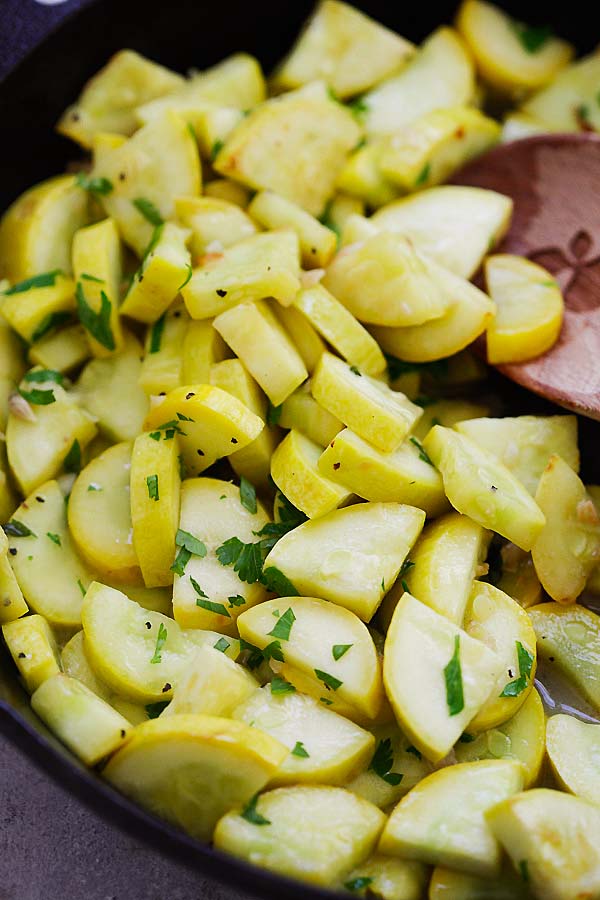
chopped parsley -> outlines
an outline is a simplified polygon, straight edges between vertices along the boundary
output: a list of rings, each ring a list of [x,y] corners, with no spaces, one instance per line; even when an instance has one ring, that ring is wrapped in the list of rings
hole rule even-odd
[[[186,264],[186,276],[184,280],[181,285],[177,289],[177,294],[188,284],[192,277],[193,273],[193,269],[191,264]]]
[[[464,732],[459,738],[459,742],[462,743],[470,743],[476,740],[476,737],[466,732]]]
[[[416,437],[412,436],[409,439],[412,444],[417,448],[420,459],[425,462],[432,466],[434,465],[431,459],[423,447],[421,443]]]
[[[155,321],[152,326],[150,331],[149,352],[151,355],[160,351],[165,322],[166,314],[163,314],[160,318]]]
[[[242,818],[243,818],[250,823],[259,826],[269,825],[272,823],[257,811],[258,794],[255,794],[245,806],[240,814]]]
[[[25,374],[22,380],[28,383],[44,383],[48,381],[52,381],[62,386],[64,379],[62,375],[59,371],[50,369],[35,369]]]
[[[175,539],[175,544],[179,549],[175,560],[170,569],[178,575],[183,575],[187,564],[192,555],[202,558],[207,555],[207,549],[204,543],[196,538],[188,532],[178,528]]]
[[[112,304],[105,292],[101,290],[101,307],[98,313],[87,303],[81,282],[77,282],[76,290],[77,308],[80,321],[83,326],[94,339],[102,346],[111,351],[116,350],[116,345],[110,322],[111,318]]]
[[[344,887],[351,892],[356,892],[361,891],[370,886],[373,882],[373,878],[368,876],[359,876],[344,883]]]
[[[210,155],[210,161],[213,162],[215,161],[218,155],[224,146],[224,142],[221,138],[214,141],[214,142],[211,148]]]
[[[224,653],[228,650],[230,646],[230,642],[223,637],[222,637],[212,646],[217,650]]]
[[[47,532],[47,537],[55,544],[60,547],[61,547],[61,539],[59,534],[55,533]]]
[[[19,393],[26,401],[32,405],[44,406],[54,403],[56,399],[53,389],[37,389],[27,390],[19,388]]]
[[[297,757],[302,758],[308,758],[311,756],[305,748],[303,742],[297,741],[293,749],[292,748],[291,754]]]
[[[357,376],[362,377],[362,373],[360,371],[357,366],[353,365],[351,366],[350,367],[350,371]]]
[[[194,590],[198,595],[196,602],[197,606],[211,612],[230,618],[232,617],[224,604],[210,601],[196,580],[190,576],[190,581]]]
[[[96,195],[105,196],[112,192],[113,188],[112,182],[107,177],[91,177],[91,178],[81,171],[77,176],[76,181],[76,185],[89,192]]]
[[[31,344],[40,340],[52,330],[67,322],[71,319],[71,313],[67,311],[56,311],[49,314],[42,319],[31,334]]]
[[[262,574],[263,556],[261,550],[260,542],[244,544],[238,537],[231,537],[216,549],[216,554],[219,561],[223,566],[232,566],[241,580],[250,584],[257,582]]]
[[[354,100],[349,106],[350,111],[356,118],[360,119],[369,111],[369,107],[367,103],[363,98],[359,97]]]
[[[271,693],[274,695],[282,695],[295,692],[296,690],[294,686],[283,678],[279,676],[275,676],[271,682]]]
[[[447,359],[443,359],[426,363],[406,362],[388,354],[384,354],[387,362],[389,376],[391,380],[394,380],[402,375],[415,372],[424,374],[429,376],[435,380],[439,380],[443,379],[447,376],[449,367]]]
[[[86,589],[85,587],[80,579],[77,579],[77,583],[81,593],[84,598],[86,593]]]
[[[268,566],[261,574],[260,581],[268,590],[281,596],[298,596],[299,592],[291,582],[280,570],[273,566]]]
[[[431,171],[431,166],[430,162],[426,162],[422,168],[417,176],[414,183],[416,188],[423,185],[428,181]]]
[[[533,656],[523,645],[520,641],[516,641],[518,663],[519,669],[519,677],[516,679],[507,683],[499,696],[502,697],[515,697],[522,693],[526,688],[528,684],[533,664]]]
[[[446,698],[449,715],[453,716],[461,712],[464,707],[464,700],[462,674],[460,660],[460,636],[456,634],[454,644],[454,653],[450,660],[444,669],[444,674],[446,690]]]
[[[79,277],[83,280],[101,284],[105,283],[105,280],[92,275],[87,273],[82,273]]]
[[[4,291],[4,296],[8,296],[28,291],[28,290],[54,286],[57,276],[63,274],[61,268],[36,275],[21,281]]]
[[[422,754],[415,746],[411,745],[407,747],[405,752],[413,755],[419,760],[423,759],[422,758]]]
[[[336,644],[332,646],[332,654],[333,658],[337,661],[344,656],[347,651],[354,645],[352,644]]]
[[[229,596],[227,599],[230,608],[242,606],[246,603],[246,598],[238,594],[234,596]]]
[[[17,537],[29,537],[27,536],[37,537],[37,535],[24,524],[12,518],[9,522],[5,523],[2,527],[6,535]]]
[[[527,859],[521,859],[518,864],[519,871],[521,878],[524,882],[529,882],[530,878],[529,876],[528,863]]]
[[[146,198],[140,197],[133,200],[133,204],[140,214],[153,226],[157,227],[163,224],[163,217],[153,202]]]
[[[249,480],[242,476],[240,477],[240,499],[241,503],[251,514],[255,514],[257,511],[257,505],[256,490]]]
[[[159,701],[152,703],[145,706],[145,710],[147,714],[149,719],[153,719],[158,717],[169,704],[169,701]]]
[[[394,761],[392,746],[390,737],[379,741],[379,742],[369,766],[369,770],[372,771],[388,784],[392,786],[396,786],[403,780],[403,774],[399,773],[395,773],[391,771]]]
[[[512,21],[511,26],[514,33],[524,50],[530,54],[534,54],[541,50],[553,36],[553,29],[548,25],[536,26],[532,26],[516,21]]]
[[[164,441],[174,439],[175,434],[185,435],[185,432],[180,427],[179,423],[176,419],[165,422],[158,426],[157,426],[155,431],[150,432],[149,437],[156,441],[160,441],[162,432]]]
[[[159,501],[159,490],[158,475],[154,474],[146,477],[146,482],[148,493],[149,499],[155,501]]]
[[[284,662],[284,658],[280,640],[274,640],[263,649],[262,653],[265,660],[272,658],[280,662]]]
[[[162,662],[161,651],[165,644],[168,634],[167,630],[164,624],[160,622],[159,627],[154,654],[151,660],[150,659],[151,664],[157,664]]]
[[[65,471],[75,474],[78,474],[81,469],[81,447],[78,440],[75,438],[63,462],[63,467]],[[98,486],[89,485],[87,490],[102,490]]]
[[[343,682],[335,677],[319,669],[314,668],[314,672],[317,677],[325,686],[329,690],[337,691],[342,686]]]
[[[266,419],[268,425],[273,426],[277,425],[279,423],[281,416],[283,403],[275,407],[269,400]]]
[[[291,629],[296,618],[291,607],[289,607],[279,618],[273,629],[268,634],[278,639],[285,640],[289,640]]]

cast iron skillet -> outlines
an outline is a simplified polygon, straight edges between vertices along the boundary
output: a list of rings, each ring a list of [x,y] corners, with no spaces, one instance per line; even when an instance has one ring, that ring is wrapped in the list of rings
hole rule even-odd
[[[0,211],[24,189],[44,178],[62,171],[69,160],[82,156],[76,145],[54,134],[52,128],[62,110],[76,98],[83,83],[119,48],[131,47],[174,69],[205,68],[233,51],[247,50],[259,57],[267,72],[288,48],[311,7],[311,0],[278,3],[274,0],[166,0],[1,0],[0,19],[0,117],[3,139],[0,143]],[[32,711],[4,647],[0,647],[0,729],[22,752],[99,814],[191,868],[257,896],[277,900],[324,900],[338,896],[267,872],[201,844],[135,805],[82,765],[46,729]],[[375,0],[353,0],[354,4],[416,42],[442,22],[452,21],[454,2],[418,2],[413,5]],[[581,0],[569,0],[551,13],[553,27],[587,53],[600,37],[600,15]],[[549,17],[547,2],[503,2],[504,7],[520,18],[543,25]],[[502,391],[514,396],[515,406],[530,410],[541,407],[539,400],[502,382]],[[582,443],[591,455],[593,444],[584,438]]]

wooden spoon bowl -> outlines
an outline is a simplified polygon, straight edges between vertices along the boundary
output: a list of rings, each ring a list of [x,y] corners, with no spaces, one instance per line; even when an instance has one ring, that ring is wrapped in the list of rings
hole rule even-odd
[[[515,204],[510,229],[497,251],[524,256],[546,268],[556,279],[562,289],[565,302],[565,316],[559,340],[547,353],[530,361],[497,366],[502,373],[518,383],[556,403],[600,421],[600,135],[583,133],[579,134],[551,134],[528,138],[499,146],[465,167],[452,179],[453,183],[496,190],[511,197]]]

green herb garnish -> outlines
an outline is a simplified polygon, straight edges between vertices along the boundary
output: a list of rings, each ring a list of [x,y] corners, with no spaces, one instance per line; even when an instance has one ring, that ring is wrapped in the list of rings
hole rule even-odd
[[[162,622],[159,626],[154,654],[151,660],[150,659],[151,664],[156,664],[161,663],[162,659],[161,655],[161,651],[167,639],[168,633],[166,628]]]
[[[56,399],[53,389],[37,389],[27,390],[19,388],[19,395],[32,405],[44,406],[54,403]]]
[[[296,690],[294,686],[280,676],[275,676],[271,682],[271,693],[274,695],[283,695],[289,693],[294,693]]]
[[[300,758],[308,758],[311,756],[305,748],[303,742],[297,741],[295,745],[291,752],[291,754]]]
[[[344,656],[344,655],[354,644],[337,644],[332,646],[332,654],[333,658],[337,661]]]
[[[522,693],[526,688],[528,684],[533,664],[533,656],[523,645],[520,641],[516,641],[518,663],[519,669],[519,678],[507,683],[499,696],[502,697],[515,697]]]
[[[88,177],[85,173],[81,172],[77,176],[76,181],[76,185],[89,192],[96,195],[105,196],[112,192],[113,188],[113,185],[111,181],[105,177]]]
[[[444,674],[446,690],[446,699],[450,717],[462,712],[464,706],[464,699],[461,667],[460,660],[460,636],[456,634],[454,644],[454,652],[452,657],[444,669]]]
[[[240,814],[242,818],[243,818],[250,823],[259,826],[269,825],[272,823],[259,813],[257,809],[258,794],[256,794],[246,805]]]
[[[273,426],[277,425],[281,417],[283,403],[275,407],[269,400],[266,419],[268,425]]]
[[[434,465],[431,459],[423,447],[420,441],[416,437],[412,436],[409,439],[412,444],[417,448],[419,454],[419,458],[425,462],[432,466]]]
[[[392,746],[390,737],[385,739],[380,740],[369,765],[369,770],[374,772],[384,781],[392,786],[398,785],[403,780],[403,774],[391,772],[394,760]]]
[[[291,630],[296,618],[291,607],[289,607],[279,618],[273,629],[268,634],[278,639],[289,641]]]
[[[512,21],[511,24],[512,29],[525,51],[530,54],[534,54],[541,50],[545,45],[553,36],[553,30],[549,25],[537,26],[530,26],[517,21]]]
[[[362,890],[370,886],[373,882],[373,878],[368,876],[359,876],[344,883],[344,887],[349,891],[353,892],[357,892]]]
[[[149,352],[151,355],[160,351],[165,322],[166,314],[163,314],[152,326],[150,332]]]
[[[25,292],[31,289],[35,289],[54,286],[57,276],[63,274],[62,270],[58,269],[36,275],[21,281],[7,289],[3,292],[4,296],[8,296]]]
[[[240,499],[241,503],[251,514],[255,514],[257,511],[257,505],[256,490],[249,480],[242,476],[240,477]]]
[[[186,264],[186,276],[184,280],[181,285],[177,289],[177,294],[188,284],[192,277],[193,273],[193,269],[191,264]]]
[[[81,469],[81,447],[78,440],[75,438],[63,462],[63,467],[65,472],[69,472],[77,475]],[[101,490],[101,488],[90,486],[87,489]]]
[[[42,319],[34,330],[31,335],[31,343],[35,343],[40,340],[52,330],[67,322],[71,319],[71,313],[66,311],[58,311],[49,314]]]
[[[194,578],[190,576],[190,581],[194,589],[198,596],[196,600],[196,605],[199,607],[211,612],[230,618],[232,617],[223,603],[208,601],[208,595],[203,591],[198,583]]]
[[[160,500],[159,499],[159,492],[158,475],[154,474],[146,477],[146,482],[148,493],[149,499],[156,501]]]
[[[343,682],[335,677],[319,669],[313,669],[316,676],[325,686],[329,690],[337,691],[342,686]]]
[[[145,705],[145,709],[149,719],[154,719],[158,717],[162,712],[169,704],[169,701],[158,701],[153,703]]]
[[[60,547],[62,546],[61,543],[61,539],[59,534],[55,533],[47,532],[47,537],[55,544]]]
[[[21,537],[29,537],[27,536],[37,537],[37,535],[24,524],[12,518],[9,522],[5,523],[2,527],[5,533],[10,536]]]
[[[153,202],[146,198],[141,197],[133,200],[133,204],[140,214],[151,224],[156,227],[157,227],[163,224],[163,217]]]
[[[213,646],[214,648],[221,652],[225,653],[230,646],[230,642],[223,637],[221,637]]]
[[[101,345],[110,351],[116,350],[116,345],[110,322],[111,318],[112,304],[105,292],[101,290],[101,307],[99,312],[94,311],[91,306],[87,303],[81,282],[77,282],[76,291],[77,307],[80,322],[92,337]]]
[[[234,596],[229,596],[227,599],[230,607],[238,607],[246,604],[246,598],[238,594]]]
[[[180,548],[173,564],[170,569],[180,576],[184,574],[185,567],[192,555],[202,558],[207,555],[207,549],[204,543],[196,538],[188,532],[178,528],[175,539],[176,546]]]

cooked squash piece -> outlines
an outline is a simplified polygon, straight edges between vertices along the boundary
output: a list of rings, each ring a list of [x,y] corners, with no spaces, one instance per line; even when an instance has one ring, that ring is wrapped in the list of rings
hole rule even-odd
[[[325,267],[337,249],[337,241],[336,234],[295,203],[271,191],[263,191],[255,196],[248,208],[248,213],[266,229],[290,228],[298,234],[303,267],[307,269]]]
[[[361,321],[376,325],[392,327],[405,326],[415,326],[443,316],[450,307],[450,298],[447,293],[442,291],[430,274],[427,260],[415,251],[409,241],[401,235],[384,233],[345,248],[337,255],[327,270],[323,283],[348,310]]]
[[[1,301],[1,312],[3,317],[14,330],[28,343],[32,343],[39,339],[53,324],[69,320],[75,309],[75,285],[72,279],[58,273],[52,279],[53,283],[42,287],[34,287],[13,293],[6,294]]]
[[[441,27],[430,35],[411,62],[399,74],[387,79],[361,98],[364,109],[362,116],[368,135],[379,135],[393,133],[431,110],[469,104],[472,100],[475,91],[474,68],[470,54],[457,32],[447,27]]]
[[[276,485],[288,499],[310,519],[315,519],[328,513],[349,501],[353,493],[345,487],[324,475],[319,464],[322,448],[300,432],[293,429],[276,448],[271,459],[271,476]]]
[[[449,869],[439,866],[433,870],[429,884],[429,900],[481,900],[488,895],[497,900],[530,900],[531,895],[526,881],[509,866],[505,863],[500,874],[497,878],[491,879]]]
[[[194,129],[202,158],[211,161],[229,135],[244,117],[245,112],[232,106],[208,105],[203,109],[199,106],[197,110],[190,110],[187,114],[190,126]]]
[[[522,113],[533,117],[549,130],[568,131],[581,131],[582,123],[596,131],[600,131],[600,106],[596,103],[598,79],[600,71],[600,57],[595,53],[573,63],[558,74],[553,81],[526,101],[522,108]]]
[[[195,270],[189,283],[182,288],[182,295],[189,313],[195,319],[202,319],[218,315],[245,301],[274,297],[284,305],[290,305],[300,287],[299,248],[297,234],[288,230],[253,235],[214,255],[209,255],[208,260]]]
[[[584,722],[570,715],[560,714],[552,716],[548,721],[547,732],[547,747],[548,757],[559,785],[570,792],[598,806],[600,795],[600,737],[598,725]]]
[[[512,211],[511,199],[497,192],[480,188],[446,185],[419,192],[415,195],[400,199],[378,210],[369,221],[379,231],[399,232],[412,241],[414,246],[441,265],[463,278],[470,279],[479,267],[483,258],[505,233],[508,227]]]
[[[408,388],[405,392],[425,404],[423,410],[423,415],[416,424],[412,432],[414,436],[421,440],[425,438],[433,426],[437,424],[451,427],[464,421],[485,416],[490,410],[487,405],[466,400],[452,398],[436,400],[426,395],[419,394],[419,385],[414,390],[409,381]],[[401,378],[397,378],[391,385],[394,390],[403,390]],[[403,377],[407,378],[415,373],[408,372]]]
[[[199,647],[186,669],[175,690],[173,699],[164,711],[163,716],[190,714],[198,714],[230,717],[235,709],[257,692],[259,685],[251,673],[209,643]]]
[[[336,510],[318,519],[305,522],[280,539],[265,560],[265,568],[273,566],[283,573],[302,595],[317,596],[349,609],[366,622],[370,621],[389,586],[394,582],[407,555],[423,525],[425,513],[412,507],[394,503],[380,504],[364,503]]]
[[[201,173],[197,145],[184,120],[175,113],[168,112],[151,121],[120,145],[103,151],[95,150],[92,177],[106,179],[113,188],[101,196],[102,205],[116,223],[123,239],[139,257],[143,256],[153,236],[153,229],[166,219],[173,218],[175,210],[175,198],[181,196],[196,196],[201,190]]]
[[[595,505],[578,476],[560,456],[552,454],[540,479],[536,494],[536,501],[544,514],[546,521],[544,528],[537,537],[531,549],[536,573],[542,585],[553,600],[568,603],[575,601],[584,589],[588,578],[600,559],[600,517]]]
[[[310,391],[310,381],[308,381],[287,398],[282,405],[279,423],[283,428],[299,431],[319,446],[324,447],[344,428],[342,422],[317,403]]]
[[[496,586],[514,599],[525,609],[535,605],[541,602],[542,587],[536,573],[531,554],[523,551],[514,544],[510,543],[502,547],[500,551],[502,570]]]
[[[440,474],[435,467],[426,461],[420,449],[410,441],[405,441],[394,453],[383,453],[355,434],[346,427],[331,442],[318,459],[318,469],[321,474],[367,500],[384,502],[393,501],[407,504],[421,508],[431,517],[446,511],[448,506]]]
[[[29,609],[8,558],[10,548],[8,539],[4,531],[0,529],[0,625],[19,618],[27,613]],[[13,557],[15,554],[11,552],[9,556]]]
[[[236,805],[247,803],[264,786],[287,754],[287,749],[273,738],[241,723],[213,716],[195,715],[180,715],[144,722],[131,731],[123,747],[112,758],[102,773],[112,784],[145,807],[185,830],[198,840],[209,841],[215,825],[221,816]]]
[[[252,192],[242,185],[230,179],[224,178],[215,178],[204,185],[204,195],[208,198],[213,198],[231,203],[239,207],[240,209],[245,210],[252,196]]]
[[[484,81],[501,94],[516,97],[540,88],[551,81],[565,67],[572,57],[574,50],[570,44],[553,36],[549,29],[535,29],[513,20],[500,8],[483,0],[465,0],[458,11],[456,25],[474,58],[478,70]]]
[[[308,376],[303,360],[290,338],[266,301],[242,303],[218,315],[214,321],[214,326],[258,383],[275,407],[280,405]]]
[[[487,760],[450,766],[433,773],[421,781],[395,808],[383,832],[379,846],[381,852],[419,860],[436,865],[442,865],[484,877],[494,877],[500,873],[501,848],[485,819],[485,812],[523,789],[522,766],[513,760]]]
[[[20,618],[2,625],[2,635],[27,690],[32,693],[46,680],[60,672],[60,658],[55,638],[49,625],[43,616],[35,614]]]
[[[500,462],[465,436],[437,424],[425,438],[423,447],[441,473],[448,498],[455,508],[481,525],[502,535],[525,550],[530,550],[542,532],[546,520],[542,511],[518,479]]]
[[[380,664],[372,638],[366,627],[354,613],[326,601],[314,598],[292,596],[266,601],[243,613],[238,619],[239,635],[262,650],[277,640],[284,662],[321,681],[323,694],[333,693],[365,715],[371,717],[377,716],[383,699]],[[339,644],[352,644],[348,651],[336,659],[331,646]],[[331,640],[331,644],[322,640],[325,633]],[[279,610],[281,614],[278,621],[274,610]],[[285,630],[289,633],[287,639],[281,636]],[[281,623],[284,614],[287,618]],[[289,631],[287,625],[291,620]]]
[[[268,869],[318,885],[329,886],[368,857],[374,848],[385,819],[383,813],[371,804],[339,787],[301,786],[280,788],[262,795],[256,804],[254,820],[242,812],[228,812],[217,824],[214,835],[215,846]],[[259,816],[261,825],[257,825],[255,821]]]
[[[312,215],[319,216],[334,192],[335,181],[349,151],[355,146],[361,135],[361,130],[351,112],[329,97],[324,86],[311,92],[305,88],[270,100],[253,110],[234,130],[216,157],[214,168],[220,173],[257,190],[272,190],[302,207]]]
[[[376,209],[392,202],[399,196],[400,191],[391,181],[384,176],[379,164],[384,148],[384,140],[376,138],[364,144],[358,144],[341,169],[336,180],[336,188],[346,193],[370,207]],[[345,222],[342,235],[342,242],[344,246],[369,235],[363,233],[361,237],[355,236],[353,241],[349,236],[352,226],[356,227],[358,223],[351,221],[357,218],[362,219],[362,215],[352,216]]]
[[[561,330],[564,307],[563,297],[559,285],[547,270],[526,259],[508,254],[499,254],[487,258],[485,265],[486,282],[489,293],[496,306],[496,316],[487,329],[487,351],[488,361],[494,364],[519,362],[534,358],[548,351],[557,341]]]
[[[346,889],[361,892],[365,887],[383,900],[420,900],[427,883],[428,869],[417,861],[400,859],[376,853],[344,877],[343,885]]]
[[[579,453],[577,441],[577,418],[571,415],[539,416],[525,416],[495,418],[491,417],[471,418],[454,424],[456,431],[466,436],[493,455],[509,469],[534,496],[541,477],[552,454],[558,454],[576,473],[579,469]]]
[[[85,638],[83,630],[76,632],[73,636],[63,647],[61,653],[61,665],[65,674],[83,684],[98,697],[109,702],[114,695],[110,688],[99,679],[92,668],[88,659],[85,647]]]
[[[600,890],[600,854],[594,837],[600,826],[600,812],[597,807],[581,799],[563,794],[558,791],[541,788],[514,795],[487,812],[488,825],[509,855],[515,868],[526,873],[530,888],[539,896],[552,900],[570,900],[574,897],[595,896]]]
[[[119,312],[120,288],[122,273],[121,246],[115,222],[110,218],[77,231],[73,238],[72,261],[74,276],[77,282],[77,308],[80,321],[86,330],[92,354],[97,357],[105,357],[122,348],[123,338]]]
[[[64,374],[80,368],[90,357],[89,343],[87,339],[85,329],[79,324],[74,324],[48,334],[37,341],[29,347],[28,358],[32,365],[38,365],[44,368],[57,370]]]
[[[20,588],[32,609],[43,616],[52,626],[70,629],[81,625],[81,607],[84,593],[94,576],[86,564],[79,558],[67,525],[67,514],[64,496],[56,481],[50,481],[37,488],[15,512],[13,518],[31,533],[24,536],[10,535],[9,540],[11,565]]]
[[[289,55],[279,65],[273,77],[273,84],[277,89],[289,90],[319,79],[326,80],[337,96],[343,99],[366,90],[402,67],[413,54],[415,48],[411,43],[355,8],[338,0],[323,0],[312,15]]]
[[[137,106],[177,90],[183,83],[183,77],[149,60],[132,50],[122,50],[114,55],[105,66],[88,81],[77,101],[64,112],[57,124],[58,132],[73,139],[87,149],[91,148],[94,136],[99,133],[108,132],[127,136],[133,134],[138,125],[134,112]]]
[[[255,534],[268,523],[268,516],[262,504],[257,500],[256,512],[252,513],[242,504],[240,489],[231,483],[210,478],[197,478],[185,480],[182,486],[177,556],[174,565],[173,613],[176,621],[183,627],[193,629],[207,628],[228,634],[236,634],[236,618],[246,609],[265,600],[266,589],[257,579],[251,583],[241,578],[233,565],[222,562],[216,551],[232,539],[247,544],[257,541]]]
[[[503,660],[482,642],[470,636],[455,625],[405,592],[395,609],[387,634],[384,655],[384,680],[387,693],[400,726],[421,753],[433,762],[438,762],[449,752],[468,724],[482,707],[494,688],[503,666]]]
[[[136,273],[122,303],[120,312],[142,322],[152,323],[157,321],[170,305],[177,295],[180,289],[191,276],[191,258],[186,246],[190,232],[171,223],[166,223],[158,228],[140,267]]]
[[[148,395],[163,395],[180,386],[183,382],[182,367],[183,363],[182,350],[189,328],[190,320],[182,303],[176,302],[155,324],[148,329],[146,340],[145,353],[138,378],[139,385]]]
[[[182,352],[182,380],[184,384],[205,383],[210,383],[210,372],[213,365],[225,359],[228,354],[228,349],[223,340],[213,326],[212,320],[205,319],[189,322],[183,343]],[[222,386],[215,382],[215,386],[222,387]],[[243,401],[242,397],[237,398]]]
[[[181,197],[175,199],[175,213],[180,223],[186,228],[191,230],[191,238],[190,245],[194,260],[213,252],[221,252],[222,248],[227,247],[253,235],[257,232],[256,225],[240,206],[225,199],[209,196],[201,197]]]
[[[325,342],[304,312],[299,309],[296,303],[304,292],[300,291],[293,305],[285,308],[279,304],[272,304],[272,310],[295,346],[303,361],[308,372],[312,373],[326,348]],[[369,335],[365,335],[371,340]]]

